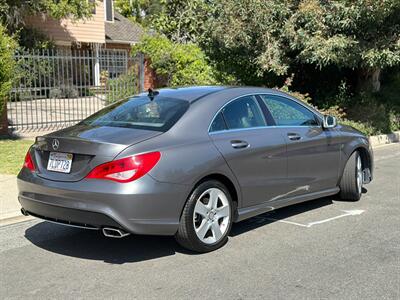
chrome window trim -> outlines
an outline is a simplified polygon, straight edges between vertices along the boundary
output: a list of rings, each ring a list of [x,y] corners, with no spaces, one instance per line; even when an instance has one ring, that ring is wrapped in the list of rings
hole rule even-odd
[[[276,94],[266,92],[268,93],[252,93],[241,95],[230,100],[221,107],[215,114],[210,123],[208,127],[208,134],[227,132],[247,130],[262,128],[275,128],[273,127],[280,128],[303,128],[307,127],[312,128],[321,128],[321,123],[323,119],[322,114],[312,109],[303,103],[299,100],[290,98],[283,95]],[[213,131],[215,132],[210,131],[212,123],[213,123],[217,115],[228,105],[232,102],[240,98],[248,96],[252,96],[256,97],[257,95],[261,95],[274,96],[281,97],[299,104],[315,115],[320,123],[319,125],[301,126],[298,125],[294,126],[284,125],[286,126],[262,126],[245,128],[235,129],[228,129],[220,131]]]
[[[268,126],[252,127],[235,129],[221,130],[217,131],[209,132],[209,136],[210,135],[225,133],[237,132],[244,131],[260,129],[266,129],[285,128],[323,128],[320,126],[315,125],[309,126],[286,126],[288,125],[282,126],[277,126],[273,125],[275,126]]]

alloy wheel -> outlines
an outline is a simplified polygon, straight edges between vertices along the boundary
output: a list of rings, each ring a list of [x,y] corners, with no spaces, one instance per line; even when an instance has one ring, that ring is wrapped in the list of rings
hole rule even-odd
[[[193,223],[196,234],[200,241],[206,244],[213,244],[219,242],[225,235],[228,229],[231,216],[231,211],[230,204],[224,192],[217,188],[211,188],[202,193],[198,199],[195,206],[193,216]]]
[[[358,156],[357,161],[356,169],[357,175],[357,185],[358,193],[361,194],[362,192],[363,177],[362,164],[360,156]]]

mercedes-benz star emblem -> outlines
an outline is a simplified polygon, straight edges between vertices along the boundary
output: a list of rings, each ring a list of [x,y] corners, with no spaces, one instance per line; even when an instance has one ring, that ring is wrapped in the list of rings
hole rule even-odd
[[[57,150],[59,147],[59,140],[57,139],[53,139],[52,144],[53,150]]]

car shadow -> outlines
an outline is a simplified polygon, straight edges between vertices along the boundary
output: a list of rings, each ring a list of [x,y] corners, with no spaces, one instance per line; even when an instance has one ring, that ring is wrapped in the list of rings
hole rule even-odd
[[[231,231],[230,236],[233,237],[266,225],[272,223],[282,220],[310,211],[329,205],[333,204],[333,201],[337,198],[326,197],[293,205],[279,209],[273,211],[267,212],[243,221],[239,223],[234,224]]]
[[[67,256],[85,259],[102,261],[112,264],[119,264],[139,262],[174,255],[177,253],[192,255],[198,254],[183,248],[176,243],[173,237],[155,236],[147,236],[133,235],[120,239],[105,238],[100,231],[96,231],[73,228],[47,222],[42,222],[34,225],[25,231],[25,237],[36,246],[51,252]],[[309,211],[333,204],[333,201],[338,201],[337,197],[327,197],[294,205],[263,214],[238,223],[234,223],[229,237],[234,237],[265,225]]]
[[[242,234],[268,224],[276,222],[280,220],[284,220],[291,217],[326,206],[331,205],[335,202],[353,202],[346,200],[341,200],[338,194],[309,201],[267,212],[235,224],[233,224],[229,237],[233,237]],[[363,195],[369,191],[363,186],[362,191]]]
[[[107,263],[116,264],[130,263],[149,260],[167,256],[174,255],[179,247],[172,237],[154,236],[145,236],[133,235],[120,239],[107,238],[102,235],[100,231],[73,228],[51,223],[45,221],[28,228],[25,232],[25,237],[36,246],[51,252],[63,255],[85,259],[103,261]],[[179,253],[185,250],[179,249]]]

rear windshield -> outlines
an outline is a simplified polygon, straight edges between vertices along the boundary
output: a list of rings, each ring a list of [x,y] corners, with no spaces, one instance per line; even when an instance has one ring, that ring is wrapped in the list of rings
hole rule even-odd
[[[122,101],[118,102],[103,109],[84,120],[80,123],[93,126],[101,126],[120,127],[142,129],[160,131],[164,132],[170,129],[186,111],[189,106],[189,102],[187,101],[156,96],[152,102],[149,97],[145,96],[141,97],[135,97]]]

